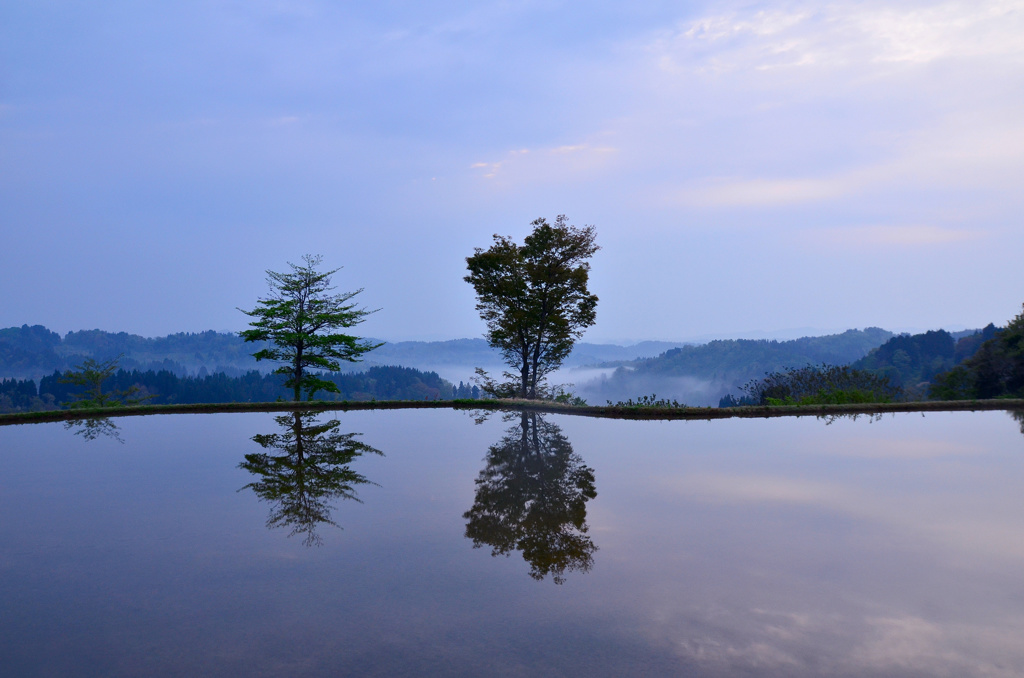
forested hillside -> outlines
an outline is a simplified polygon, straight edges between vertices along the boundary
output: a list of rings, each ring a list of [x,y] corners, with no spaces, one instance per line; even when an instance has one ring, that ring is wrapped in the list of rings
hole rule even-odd
[[[863,358],[853,363],[851,368],[865,370],[889,379],[890,383],[903,389],[907,398],[927,398],[929,384],[940,374],[946,372],[975,354],[983,343],[997,336],[1000,330],[991,324],[984,329],[968,333],[961,333],[958,340],[950,333],[943,330],[931,331],[922,334],[894,336]]]
[[[122,332],[114,333],[97,330],[70,332],[63,337],[41,326],[25,326],[0,329],[0,377],[38,379],[53,372],[71,370],[87,357],[103,361],[123,355],[118,364],[127,370],[154,371],[164,370],[182,376],[190,374],[222,372],[238,376],[257,368],[257,363],[251,354],[262,347],[255,344],[246,344],[237,335],[210,331],[198,333],[179,333],[157,338],[147,338]]]
[[[947,372],[936,376],[930,390],[931,398],[949,400],[998,398],[1005,397],[1024,398],[1024,310],[1019,315],[1010,321],[1005,329],[996,332],[977,346],[973,353],[960,364]]]
[[[126,391],[133,387],[138,388],[135,397],[149,398],[145,402],[152,404],[224,403],[237,402],[269,402],[291,399],[292,392],[283,387],[284,376],[251,371],[241,376],[233,377],[221,373],[199,377],[180,377],[167,370],[143,371],[121,369],[103,384],[103,391]],[[338,386],[340,393],[318,392],[315,398],[325,400],[428,400],[479,397],[479,388],[465,384],[453,385],[436,374],[403,367],[372,367],[364,372],[327,375],[323,377]],[[38,388],[32,379],[0,379],[0,412],[35,411],[53,409],[73,403],[82,387],[62,382],[59,372],[41,378]]]
[[[148,338],[122,332],[114,333],[97,330],[70,332],[64,337],[41,326],[24,326],[0,329],[0,378],[39,379],[57,370],[62,372],[74,368],[87,358],[103,361],[122,355],[118,365],[128,370],[151,371],[167,371],[182,377],[220,373],[240,377],[252,369],[267,373],[276,367],[272,363],[256,361],[251,355],[265,346],[259,342],[246,343],[236,334],[210,331],[195,333],[179,333],[157,338]],[[428,342],[414,341],[386,343],[365,356],[362,362],[342,364],[343,371],[360,371],[372,366],[402,365],[419,369],[432,369],[445,365],[469,366],[468,373],[476,366],[494,366],[502,363],[500,354],[489,346],[483,338]],[[569,367],[611,361],[627,361],[656,355],[682,343],[646,342],[629,346],[578,343],[564,364]]]
[[[586,389],[585,394],[590,398],[615,400],[646,393],[679,399],[695,405],[709,405],[717,403],[721,397],[751,380],[785,368],[816,364],[844,365],[861,358],[894,335],[890,332],[879,328],[867,328],[863,330],[852,329],[840,334],[803,338],[787,341],[763,340],[716,340],[703,345],[674,348],[655,358],[638,361],[631,366],[621,367],[605,380]]]

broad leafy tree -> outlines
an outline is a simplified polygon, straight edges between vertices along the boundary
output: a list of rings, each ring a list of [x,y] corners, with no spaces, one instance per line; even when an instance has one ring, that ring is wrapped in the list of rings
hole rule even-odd
[[[476,248],[473,256],[467,258],[468,275],[463,279],[474,286],[477,297],[476,308],[487,325],[488,342],[500,351],[505,361],[515,372],[506,372],[507,383],[499,385],[487,381],[485,389],[496,395],[534,399],[542,395],[545,376],[558,368],[586,328],[595,324],[597,297],[588,291],[589,259],[599,248],[595,243],[595,229],[591,226],[579,228],[567,224],[565,216],[560,214],[552,225],[542,218],[532,221],[533,230],[521,246],[508,237],[495,235],[493,245],[487,250]]]
[[[247,341],[265,341],[270,345],[253,354],[257,361],[268,359],[285,363],[274,372],[286,376],[285,386],[293,390],[295,401],[300,399],[304,390],[309,401],[318,390],[337,392],[339,388],[331,382],[320,378],[315,371],[339,371],[341,361],[358,362],[361,355],[381,345],[369,343],[339,331],[361,323],[371,311],[359,308],[349,301],[363,290],[332,295],[331,277],[338,269],[322,272],[317,269],[323,257],[307,255],[303,258],[303,265],[289,264],[291,271],[284,273],[267,271],[267,280],[270,290],[268,297],[259,300],[256,309],[242,312],[256,319],[250,323],[252,328],[239,333]]]

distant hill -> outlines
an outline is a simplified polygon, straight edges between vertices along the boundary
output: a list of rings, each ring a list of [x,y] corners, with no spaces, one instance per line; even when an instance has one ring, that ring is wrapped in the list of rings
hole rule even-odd
[[[470,365],[481,366],[501,364],[501,355],[482,338],[430,342],[410,341],[387,343],[366,356],[366,363],[395,364],[419,367],[446,365]],[[627,346],[581,342],[576,344],[572,352],[563,363],[566,367],[588,366],[611,362],[631,361],[656,356],[670,349],[687,345],[679,342],[646,341]]]
[[[663,397],[680,399],[695,405],[715,404],[724,395],[753,379],[762,377],[765,373],[812,364],[846,365],[865,356],[868,352],[892,337],[893,333],[877,327],[861,330],[852,329],[839,334],[802,338],[788,341],[733,339],[712,341],[702,345],[673,348],[658,356],[618,368],[611,377],[586,387],[585,394],[592,400],[616,400],[653,393]]]
[[[833,364],[846,364],[861,357],[893,336],[891,332],[878,328],[867,328],[863,330],[850,329],[840,334],[802,338],[788,341],[739,339],[716,340],[703,345],[671,349],[658,357],[640,361],[634,370],[638,374],[686,375],[710,378],[727,374],[751,373],[755,375],[789,366],[824,363]]]
[[[985,329],[951,333],[942,330],[932,331],[914,335],[904,334],[893,337],[852,364],[852,368],[867,370],[888,378],[893,385],[902,387],[909,398],[923,398],[927,396],[928,385],[940,374],[946,372],[974,355],[983,343],[997,336],[1001,330],[990,323]]]
[[[1007,327],[990,332],[991,326],[987,327],[979,336],[962,338],[957,346],[966,341],[972,340],[967,349],[973,349],[973,353],[947,372],[935,376],[929,390],[929,397],[946,400],[1008,397],[1019,398],[1024,397],[1024,309],[1020,314],[1007,323]]]
[[[71,331],[63,337],[42,326],[24,326],[0,329],[0,378],[38,379],[53,372],[73,369],[86,358],[105,360],[124,354],[118,365],[127,370],[164,370],[180,376],[222,373],[238,377],[252,370],[267,372],[274,368],[273,363],[255,361],[251,354],[262,348],[262,344],[245,342],[236,334],[210,331],[195,333],[176,333],[164,337],[148,338],[122,332],[115,333],[98,330]],[[445,365],[476,366],[486,367],[501,364],[500,355],[482,338],[427,342],[411,341],[388,343],[366,355],[361,363],[343,364],[343,371],[352,372],[375,366],[403,366],[426,370]],[[650,341],[628,346],[579,343],[564,363],[567,367],[651,357],[682,344]]]
[[[42,326],[25,326],[0,329],[0,377],[38,379],[53,372],[72,369],[86,358],[105,360],[124,354],[118,365],[127,370],[166,370],[179,375],[222,372],[236,376],[268,365],[258,365],[251,355],[256,349],[254,344],[247,345],[236,335],[210,331],[198,333],[179,333],[157,338],[148,338],[122,332],[114,333],[97,330],[70,332],[63,337]]]
[[[103,383],[104,392],[123,391],[135,387],[134,397],[143,398],[150,404],[228,403],[233,402],[266,402],[291,399],[292,391],[284,387],[285,376],[251,371],[241,376],[230,377],[222,373],[209,375],[180,377],[168,371],[128,371],[121,369]],[[320,400],[426,400],[479,397],[479,388],[464,384],[454,385],[433,372],[425,372],[405,367],[372,367],[364,372],[326,375],[325,379],[334,383],[339,389],[338,394],[320,390],[315,397]],[[38,385],[31,379],[0,379],[0,413],[51,410],[76,401],[83,387],[63,382],[58,373],[41,378]]]

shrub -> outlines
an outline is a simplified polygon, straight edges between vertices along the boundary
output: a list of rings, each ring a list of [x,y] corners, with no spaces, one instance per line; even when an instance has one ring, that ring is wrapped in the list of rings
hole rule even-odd
[[[740,400],[762,405],[805,405],[891,402],[900,398],[903,394],[901,387],[893,385],[887,377],[845,366],[824,365],[818,366],[807,365],[801,368],[788,368],[782,371],[767,374],[763,379],[751,381],[741,388],[748,395]]]
[[[649,396],[639,396],[635,402],[632,398],[626,401],[619,401],[613,404],[610,400],[607,403],[609,407],[648,408],[684,408],[688,406],[675,400],[658,399],[654,393]]]

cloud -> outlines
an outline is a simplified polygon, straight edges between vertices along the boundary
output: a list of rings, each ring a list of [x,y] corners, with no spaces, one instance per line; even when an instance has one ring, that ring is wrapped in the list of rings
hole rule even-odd
[[[847,503],[839,499],[846,494],[842,488],[830,484],[779,477],[706,474],[698,476],[692,476],[672,482],[673,486],[691,495],[707,500],[719,502],[756,503],[764,502],[818,505],[822,504]]]
[[[655,190],[665,208],[785,208],[819,204],[845,209],[867,205],[872,196],[886,195],[892,203],[919,211],[954,202],[966,209],[954,210],[970,220],[1021,203],[1019,187],[1024,168],[1024,91],[1018,85],[1024,58],[1024,0],[972,3],[791,2],[782,9],[718,9],[647,37],[632,47],[646,67],[645,78],[634,73],[643,112],[620,118],[618,133],[625,156],[643,155],[659,189]]]
[[[700,501],[715,504],[786,504],[836,512],[894,527],[908,534],[929,536],[933,544],[947,548],[954,558],[969,554],[973,557],[1019,560],[1024,556],[1024,545],[1013,536],[1019,533],[1020,525],[1014,520],[997,520],[985,506],[968,514],[962,506],[943,506],[927,494],[905,493],[896,495],[868,492],[839,483],[764,475],[741,475],[717,473],[662,478],[662,484],[665,488]],[[950,452],[939,445],[941,453]]]
[[[812,609],[813,601],[802,597],[799,590],[783,603],[767,608],[743,609],[740,605],[730,608],[722,604],[692,610],[689,615],[650,619],[645,629],[653,645],[670,647],[678,654],[716,674],[752,673],[758,675],[923,675],[949,677],[975,675],[1009,678],[1020,674],[1019,619],[998,617],[968,621],[924,618],[910,614],[865,615],[862,608],[834,603],[828,612]]]
[[[974,674],[1009,678],[1018,674],[1020,658],[1018,629],[1013,628],[1015,620],[1006,620],[1012,625],[1008,628],[1002,624],[938,623],[919,617],[906,615],[899,617],[873,617],[866,619],[867,633],[858,647],[853,648],[846,660],[854,670],[887,673],[920,672],[935,676],[958,676]]]
[[[982,2],[948,2],[936,5],[917,3],[795,3],[786,9],[724,12],[686,22],[660,35],[650,47],[661,67],[667,71],[719,75],[739,71],[753,72],[783,69],[819,70],[849,67],[853,65],[878,67],[896,63],[925,64],[947,58],[960,60],[978,57],[1024,58],[1024,42],[1019,39],[1024,30],[1024,2],[1017,0]]]
[[[540,182],[552,182],[571,181],[607,168],[616,151],[613,147],[588,143],[576,144],[537,149],[523,148],[506,152],[504,159],[488,162],[482,161],[471,164],[469,168],[477,170],[484,179],[497,180],[504,186],[519,186]]]
[[[772,176],[778,172],[769,167],[763,168],[764,176],[748,177],[724,177],[693,179],[666,189],[666,202],[687,206],[706,207],[777,207],[848,199],[871,193],[896,193],[908,191],[944,191],[951,188],[989,194],[1019,195],[1019,180],[1024,171],[1024,123],[1020,117],[990,113],[953,114],[924,128],[905,133],[872,161],[853,166],[826,168],[817,176]],[[919,239],[926,236],[924,227],[914,226],[906,235]],[[771,143],[767,138],[754,142]]]

